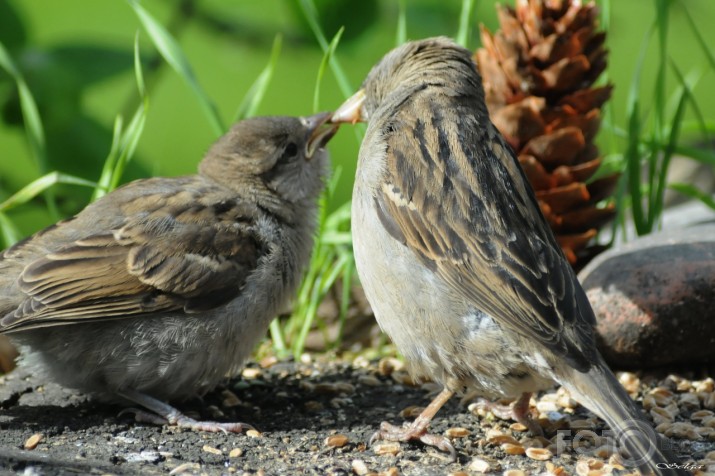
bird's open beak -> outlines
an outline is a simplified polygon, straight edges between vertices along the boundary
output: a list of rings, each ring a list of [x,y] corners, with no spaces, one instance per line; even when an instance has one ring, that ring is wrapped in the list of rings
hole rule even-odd
[[[335,134],[339,128],[339,124],[327,124],[333,115],[329,112],[325,112],[302,118],[306,126],[311,132],[306,144],[305,156],[306,160],[310,160],[318,149],[323,148]]]
[[[354,123],[365,121],[366,119],[362,105],[363,106],[365,99],[365,91],[361,89],[345,101],[333,114],[330,120],[333,123],[347,123],[356,124]]]

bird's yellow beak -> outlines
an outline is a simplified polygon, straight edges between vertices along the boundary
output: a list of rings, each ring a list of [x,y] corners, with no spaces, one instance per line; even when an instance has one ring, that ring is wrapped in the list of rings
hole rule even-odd
[[[361,89],[345,101],[333,114],[330,120],[333,123],[349,123],[354,124],[358,122],[364,122],[366,119],[363,107],[365,99],[365,91]]]
[[[340,126],[336,124],[329,124],[330,120],[332,116],[330,112],[325,112],[302,118],[303,122],[309,130],[310,134],[306,144],[305,156],[306,160],[310,160],[318,149],[323,148],[335,134]]]

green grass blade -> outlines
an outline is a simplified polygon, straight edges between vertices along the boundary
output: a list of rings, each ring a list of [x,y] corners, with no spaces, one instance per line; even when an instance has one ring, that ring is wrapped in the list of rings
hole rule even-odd
[[[299,0],[300,5],[304,15],[312,31],[324,53],[328,51],[329,44],[319,22],[317,10],[313,0]],[[346,98],[353,94],[354,90],[335,55],[331,55],[330,62],[331,69],[337,81],[341,91]]]
[[[690,25],[690,31],[694,34],[697,41],[702,51],[706,57],[711,68],[715,70],[715,55],[713,51],[712,45],[707,42],[702,35],[696,25],[691,15],[686,6],[686,2],[681,2],[681,6]]]
[[[710,166],[715,167],[715,151],[707,149],[680,145],[677,145],[674,150],[674,153],[680,155],[687,157],[691,159]]]
[[[37,105],[21,73],[14,63],[9,54],[2,43],[0,43],[0,64],[13,78],[17,86],[24,123],[27,136],[33,156],[40,172],[43,173],[47,171],[46,148],[44,130]]]
[[[226,129],[221,119],[217,108],[200,85],[189,62],[178,43],[164,27],[135,0],[127,0],[152,40],[157,49],[167,62],[191,88],[199,102],[216,136],[222,135]]]
[[[648,40],[653,28],[651,28],[644,38],[639,55],[628,94],[626,106],[627,130],[627,141],[624,155],[626,162],[626,172],[628,183],[628,191],[631,197],[631,206],[634,223],[638,236],[649,232],[643,205],[640,179],[641,167],[640,141],[642,126],[640,115],[640,101],[639,92],[641,76],[648,44]]]
[[[407,37],[406,4],[406,0],[398,0],[398,18],[396,32],[395,45],[397,46],[401,45],[407,41]]]
[[[675,64],[671,62],[671,65],[681,83],[681,90],[675,113],[670,122],[669,130],[667,132],[668,139],[662,151],[661,165],[656,184],[653,184],[656,188],[654,195],[654,203],[649,211],[651,224],[656,222],[662,212],[664,196],[669,165],[678,142],[683,117],[690,94],[690,89],[684,77],[680,72]]]
[[[600,6],[600,25],[601,29],[605,31],[609,31],[610,29],[611,12],[612,12],[610,0],[602,0],[599,2]]]
[[[706,193],[698,189],[694,186],[690,184],[680,183],[670,183],[667,187],[682,194],[700,201],[715,211],[715,200],[712,195]]]
[[[326,69],[338,45],[344,31],[344,27],[341,27],[331,41],[328,49],[324,54],[319,67],[318,72],[315,89],[314,88],[313,111],[315,113],[319,112],[320,85]]]
[[[53,186],[57,184],[65,184],[85,186],[93,188],[97,186],[96,183],[77,177],[57,172],[51,172],[33,181],[11,196],[6,200],[0,204],[0,212],[9,210],[23,204],[27,203]]]
[[[289,350],[286,344],[280,324],[279,318],[275,318],[271,323],[269,327],[270,336],[272,343],[274,351],[279,358],[286,358],[289,354]]]
[[[462,6],[459,19],[459,27],[456,36],[456,42],[460,45],[466,48],[468,45],[469,38],[471,33],[472,15],[474,8],[475,0],[462,0]]]
[[[103,168],[98,181],[98,185],[95,189],[92,196],[91,201],[95,201],[105,195],[111,189],[112,178],[120,153],[123,122],[121,116],[117,116],[114,123],[112,141],[109,153],[104,162]]]
[[[2,237],[3,243],[3,248],[8,248],[16,243],[22,239],[22,235],[15,225],[9,218],[6,214],[0,212],[0,237]]]
[[[274,73],[280,54],[282,47],[282,37],[279,33],[274,39],[269,60],[267,64],[253,83],[244,97],[237,111],[234,116],[234,123],[255,115],[263,100]]]
[[[126,130],[123,133],[123,121],[119,115],[115,120],[112,142],[109,153],[98,181],[99,185],[95,190],[91,200],[95,200],[108,193],[118,186],[126,166],[133,156],[144,127],[149,105],[141,64],[138,38],[138,33],[135,38],[134,55],[135,77],[141,100],[140,104]]]
[[[10,56],[4,45],[0,41],[0,67],[6,70],[14,80],[18,89],[21,110],[23,118],[25,131],[32,155],[40,173],[43,174],[48,171],[48,167],[46,145],[44,129],[37,105],[31,92],[21,73]],[[44,196],[50,215],[55,219],[59,219],[59,212],[58,212],[54,195],[51,191],[47,191]]]

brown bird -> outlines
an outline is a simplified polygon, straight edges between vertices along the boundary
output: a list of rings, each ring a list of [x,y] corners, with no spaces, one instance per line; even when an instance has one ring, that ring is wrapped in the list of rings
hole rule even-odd
[[[310,257],[316,225],[317,203],[329,165],[325,146],[339,126],[325,124],[330,116],[329,112],[309,117],[258,117],[239,122],[212,146],[199,166],[199,175],[138,180],[111,192],[70,219],[45,229],[0,254],[0,329],[22,347],[23,364],[65,386],[138,404],[150,411],[134,410],[140,420],[206,431],[241,431],[250,426],[240,423],[201,422],[190,419],[165,402],[197,396],[213,388],[225,376],[236,373],[264,335],[271,320],[293,295]]]
[[[417,439],[455,454],[454,448],[446,438],[426,433],[433,416],[456,391],[474,390],[489,398],[519,398],[515,408],[516,416],[527,423],[529,393],[550,387],[554,380],[568,389],[574,398],[606,420],[630,455],[626,463],[657,474],[677,474],[662,467],[677,461],[605,364],[594,344],[595,318],[587,298],[540,211],[532,191],[511,149],[490,121],[485,104],[482,83],[469,52],[443,37],[408,43],[388,53],[369,73],[360,91],[336,111],[333,122],[368,121],[368,128],[360,149],[352,206],[353,243],[358,273],[381,328],[392,338],[416,377],[425,377],[441,383],[445,388],[410,426],[398,427],[383,423],[373,439],[405,441]]]

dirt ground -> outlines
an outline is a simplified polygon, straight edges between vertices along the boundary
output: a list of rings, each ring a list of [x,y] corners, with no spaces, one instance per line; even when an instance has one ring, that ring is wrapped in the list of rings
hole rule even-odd
[[[366,442],[382,420],[403,423],[415,410],[412,406],[426,406],[429,392],[437,390],[433,384],[411,385],[403,370],[394,371],[395,361],[370,362],[358,359],[350,363],[327,359],[323,362],[278,362],[270,366],[249,365],[242,378],[228,382],[202,399],[177,405],[189,414],[206,419],[247,422],[255,426],[261,433],[238,434],[198,433],[134,422],[130,414],[119,416],[120,407],[93,401],[88,397],[36,379],[17,370],[0,379],[0,474],[45,475],[107,474],[194,474],[337,475],[382,473],[386,475],[444,475],[479,474],[485,470],[505,474],[623,474],[604,451],[588,457],[584,448],[568,448],[556,455],[535,448],[549,443],[532,440],[512,422],[475,414],[456,398],[449,402],[432,425],[432,432],[452,436],[458,460],[451,464],[445,454],[418,443],[380,444],[368,448]],[[585,409],[564,402],[564,394],[549,391],[536,403],[545,415],[546,437],[554,437],[556,428],[596,421]],[[715,448],[715,439],[672,439],[677,452],[701,462]],[[644,389],[670,384],[675,398],[682,393],[678,381],[640,380]],[[684,420],[696,410],[693,406],[689,414],[682,412],[676,419]],[[602,422],[592,428],[597,434],[604,429]]]

